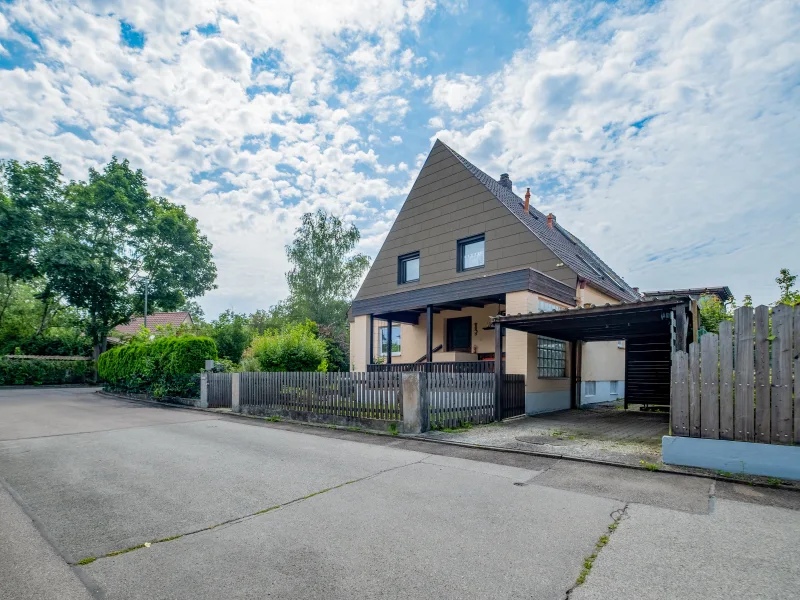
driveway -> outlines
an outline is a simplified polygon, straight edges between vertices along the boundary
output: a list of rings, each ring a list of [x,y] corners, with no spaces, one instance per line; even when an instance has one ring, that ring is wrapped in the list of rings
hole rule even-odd
[[[714,482],[705,479],[440,445],[423,441],[277,423],[136,403],[104,397],[89,390],[0,390],[0,559],[0,598],[212,599],[223,598],[541,598],[795,598],[800,572],[794,550],[800,531],[800,494]],[[585,561],[609,532],[613,531],[581,586],[575,587]]]

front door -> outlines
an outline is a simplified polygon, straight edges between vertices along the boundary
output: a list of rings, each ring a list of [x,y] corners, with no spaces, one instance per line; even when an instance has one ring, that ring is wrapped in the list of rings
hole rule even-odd
[[[471,341],[472,317],[462,317],[447,320],[447,351],[472,352]]]

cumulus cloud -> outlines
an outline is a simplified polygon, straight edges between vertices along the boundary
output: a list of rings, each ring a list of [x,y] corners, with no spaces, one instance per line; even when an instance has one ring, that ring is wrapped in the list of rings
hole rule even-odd
[[[728,284],[739,297],[749,293],[762,302],[775,300],[774,276],[783,265],[800,271],[800,254],[788,252],[783,240],[791,238],[800,223],[796,197],[800,176],[796,162],[800,125],[798,110],[800,15],[795,4],[779,1],[759,3],[729,2],[724,11],[712,3],[665,3],[655,7],[599,6],[590,12],[582,2],[534,5],[530,45],[517,51],[507,67],[489,77],[491,89],[503,89],[487,105],[441,136],[492,174],[509,171],[516,185],[531,185],[543,210],[557,212],[561,223],[580,236],[633,284],[647,289]]]
[[[462,112],[472,107],[480,99],[482,92],[481,81],[479,77],[460,74],[451,79],[444,75],[436,77],[432,91],[432,101],[438,108],[446,108],[454,112]]]

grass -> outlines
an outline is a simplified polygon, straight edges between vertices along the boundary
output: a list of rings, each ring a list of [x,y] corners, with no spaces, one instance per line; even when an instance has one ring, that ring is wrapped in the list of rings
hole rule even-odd
[[[97,560],[97,558],[95,557],[89,557],[81,559],[76,563],[79,565],[85,565],[90,564]]]
[[[458,425],[455,427],[445,427],[439,422],[434,422],[430,424],[430,429],[434,431],[441,431],[447,433],[459,433],[469,431],[474,427],[473,423],[468,421],[458,422]]]
[[[265,420],[268,422],[281,422],[281,420],[282,420],[280,416],[275,415],[273,416],[267,417]]]
[[[612,523],[608,525],[606,533],[600,536],[595,545],[594,553],[584,559],[582,568],[578,576],[574,585],[568,593],[584,583],[591,571],[594,563],[602,549],[608,544],[610,537],[618,527],[619,523],[624,516],[627,508],[627,505],[614,518]]]
[[[784,484],[785,483],[782,479],[773,477],[769,477],[767,480],[767,484],[774,486],[779,486]]]
[[[661,467],[656,463],[651,463],[644,460],[640,460],[639,462],[641,466],[648,470],[652,472],[654,471],[658,471]]]
[[[348,429],[346,430],[355,432],[359,432],[363,429],[361,427],[351,426],[346,428]]]
[[[397,426],[397,423],[393,422],[392,421],[389,425],[389,431],[391,435],[395,436],[399,434]]]

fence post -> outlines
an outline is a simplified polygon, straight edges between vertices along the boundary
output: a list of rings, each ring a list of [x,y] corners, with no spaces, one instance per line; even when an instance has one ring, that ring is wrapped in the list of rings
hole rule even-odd
[[[429,430],[429,404],[427,390],[427,374],[423,372],[402,372],[401,377],[403,412],[403,432],[416,434]]]
[[[204,371],[200,373],[200,397],[196,404],[197,407],[202,408],[208,408],[208,373]]]
[[[236,413],[241,412],[240,401],[240,373],[236,372],[231,374],[231,411]]]

